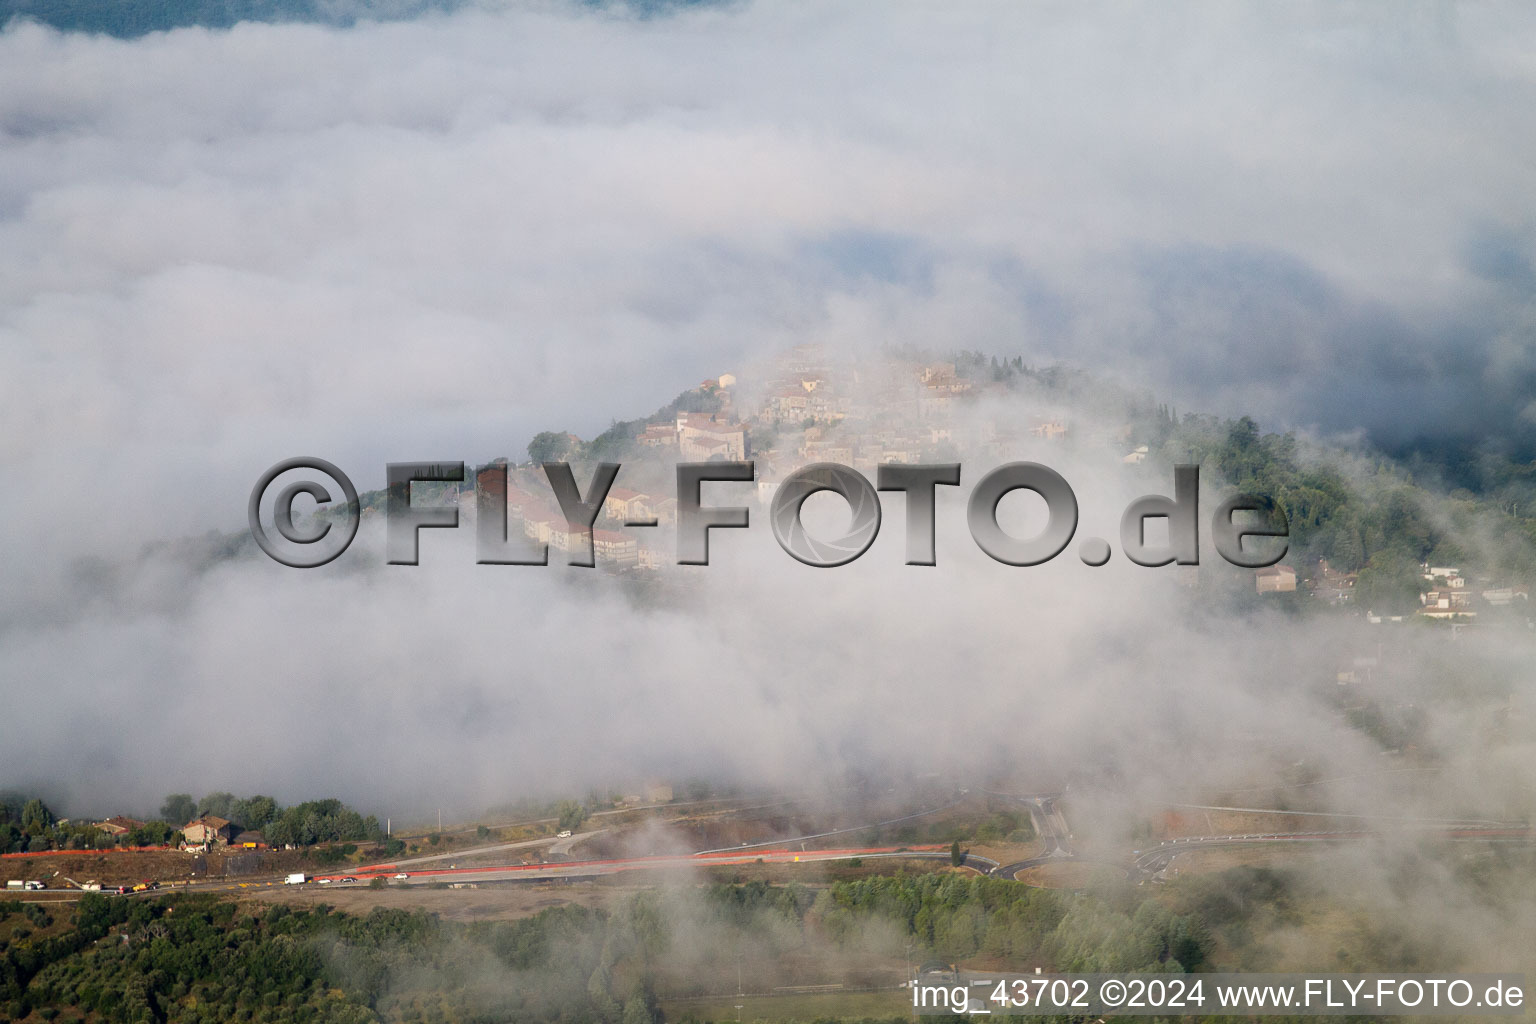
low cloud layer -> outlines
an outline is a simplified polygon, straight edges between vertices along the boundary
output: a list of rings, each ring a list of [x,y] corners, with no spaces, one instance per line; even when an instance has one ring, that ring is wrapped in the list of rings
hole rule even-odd
[[[243,561],[192,577],[178,560],[140,554],[153,541],[241,527],[248,487],[275,460],[307,452],[334,460],[371,488],[388,460],[516,458],[537,429],[587,434],[659,406],[684,387],[805,340],[845,353],[908,345],[1073,360],[1189,407],[1337,434],[1519,437],[1536,427],[1532,287],[1536,248],[1533,16],[1520,6],[1410,10],[968,7],[735,4],[639,19],[623,9],[488,5],[391,24],[194,27],[123,42],[14,23],[0,35],[0,470],[5,471],[0,676],[7,697],[39,705],[0,724],[0,778],[58,781],[97,811],[173,789],[281,789],[288,800],[330,791],[421,807],[451,787],[468,803],[524,786],[575,787],[621,771],[729,769],[743,778],[790,782],[830,765],[942,767],[989,743],[1058,763],[1113,735],[1121,771],[1144,770],[1170,745],[1209,740],[1211,778],[1237,771],[1249,727],[1297,756],[1374,757],[1271,686],[1311,665],[1288,632],[1255,636],[1249,622],[1190,630],[1141,583],[1120,591],[1077,563],[1025,574],[969,561],[925,575],[901,566],[884,540],[883,565],[818,574],[789,564],[759,524],[763,571],[713,569],[682,608],[642,611],[600,583],[572,591],[558,570],[295,571]],[[1146,667],[1194,659],[1188,684],[1170,670],[1149,697]],[[93,584],[88,556],[129,578]]]

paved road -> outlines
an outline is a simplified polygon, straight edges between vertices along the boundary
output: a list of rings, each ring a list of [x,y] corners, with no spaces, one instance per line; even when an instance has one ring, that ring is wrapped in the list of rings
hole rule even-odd
[[[878,847],[806,850],[805,843],[920,818],[953,807],[964,799],[960,800],[880,822],[792,838],[686,854],[550,863],[455,867],[429,866],[488,854],[548,845],[553,853],[566,853],[577,843],[607,830],[599,829],[566,838],[544,837],[354,868],[348,872],[317,876],[315,881],[324,887],[365,885],[379,877],[410,884],[502,882],[589,878],[640,869],[682,869],[710,865],[817,862],[852,858],[899,858],[948,859],[949,849],[938,846],[904,848]],[[1145,880],[1162,876],[1175,856],[1193,849],[1271,843],[1312,843],[1363,840],[1387,834],[1376,829],[1344,829],[1195,836],[1161,841],[1155,848],[1130,851],[1127,860],[1117,863],[1130,877]],[[968,853],[965,865],[985,874],[1011,879],[1024,869],[1061,860],[1080,860],[1072,844],[1073,835],[1059,807],[1060,794],[990,794],[1019,801],[1027,807],[1043,847],[1037,856],[1006,864]],[[1460,820],[1415,819],[1424,834],[1465,841],[1534,841],[1536,834],[1527,824]],[[283,884],[264,879],[244,882],[212,881],[174,887],[196,890],[235,890]],[[1406,820],[1376,819],[1385,824],[1411,823]],[[1255,808],[1247,811],[1280,814],[1291,813]]]
[[[1072,859],[1076,856],[1072,843],[1073,835],[1059,807],[1060,793],[1022,794],[997,793],[989,791],[988,795],[1019,801],[1027,807],[1034,827],[1042,845],[1041,852],[1034,857],[1002,865],[995,865],[989,873],[1012,880],[1020,870],[1063,859]]]

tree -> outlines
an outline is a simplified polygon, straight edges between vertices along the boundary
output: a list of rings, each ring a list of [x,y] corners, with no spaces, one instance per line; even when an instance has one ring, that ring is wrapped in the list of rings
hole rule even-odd
[[[159,811],[159,818],[173,825],[185,824],[190,821],[196,816],[197,806],[190,794],[181,793],[167,795]]]
[[[624,1006],[622,1017],[622,1024],[652,1024],[654,1019],[650,1009],[642,995],[637,993],[630,998]]]
[[[560,831],[574,831],[586,819],[586,809],[578,802],[571,800],[564,800],[557,807],[558,820],[558,827]]]
[[[233,820],[234,809],[237,799],[232,793],[224,792],[215,792],[204,796],[198,806],[198,815],[211,815]]]
[[[130,832],[128,836],[128,846],[147,846],[168,845],[175,834],[175,828],[171,825],[164,821],[151,821]]]
[[[296,831],[298,844],[306,846],[313,845],[321,839],[326,837],[324,833],[326,823],[320,813],[311,809],[302,819]]]
[[[609,973],[605,964],[599,962],[589,976],[587,987],[588,997],[601,1020],[612,1021],[618,1017],[620,1008],[609,992]]]
[[[617,461],[633,449],[635,435],[644,429],[646,421],[642,420],[633,421],[614,421],[609,428],[592,440],[586,447],[586,455],[590,460]]]
[[[544,431],[538,434],[528,443],[527,448],[530,459],[536,463],[563,461],[569,461],[571,456],[578,453],[578,440],[568,433]]]
[[[1425,587],[1417,567],[1407,556],[1397,552],[1384,552],[1372,557],[1358,576],[1355,600],[1368,609],[1387,614],[1410,614],[1420,606],[1419,596]]]
[[[271,823],[265,831],[264,835],[269,845],[275,848],[279,848],[296,843],[295,830],[289,822],[283,819],[279,819]]]
[[[952,866],[958,867],[964,863],[965,856],[961,849],[959,840],[955,839],[952,843],[950,851],[950,858]]]
[[[255,795],[245,799],[235,801],[231,808],[230,818],[246,829],[260,831],[264,831],[270,823],[276,819],[279,813],[279,807],[275,799],[269,796]]]
[[[44,832],[51,828],[56,819],[50,809],[45,805],[41,799],[33,798],[24,805],[21,815],[21,826],[23,831],[31,835]]]

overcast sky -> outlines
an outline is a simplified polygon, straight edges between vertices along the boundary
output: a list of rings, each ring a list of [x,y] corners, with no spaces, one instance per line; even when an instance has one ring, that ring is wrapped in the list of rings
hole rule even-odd
[[[1077,5],[780,2],[689,9],[651,18],[557,3],[465,8],[450,15],[341,28],[299,24],[190,28],[124,41],[13,23],[0,38],[0,540],[9,589],[0,606],[0,688],[60,702],[41,729],[0,714],[0,780],[64,770],[88,730],[91,769],[122,797],[200,786],[190,757],[158,771],[127,740],[101,740],[103,705],[139,725],[137,693],[180,707],[153,737],[171,744],[210,710],[267,709],[241,727],[255,748],[291,734],[300,717],[264,700],[256,681],[310,652],[368,646],[403,621],[422,621],[419,642],[367,669],[449,678],[433,652],[458,620],[366,603],[342,623],[319,623],[316,591],[262,570],[267,592],[237,581],[135,581],[182,597],[40,627],[29,609],[68,593],[67,566],[81,555],[137,553],[146,542],[242,525],[248,488],[265,467],[292,454],[319,454],[378,487],[386,460],[514,458],[541,428],[596,434],[613,419],[644,415],[690,385],[804,340],[853,351],[894,343],[1069,360],[1152,389],[1166,402],[1331,435],[1506,435],[1536,424],[1536,10],[1522,5]],[[503,650],[480,648],[459,709],[468,728],[498,721],[509,731],[474,749],[525,741],[486,673]],[[295,800],[345,766],[348,795],[364,796],[360,741],[291,770],[250,773]],[[360,727],[411,742],[420,700],[395,680]],[[327,662],[339,709],[359,703],[358,680]],[[852,720],[823,707],[828,749],[858,734]],[[299,641],[268,662],[252,622]],[[478,796],[504,786],[506,771],[477,760]],[[674,650],[619,612],[636,644]],[[546,624],[556,643],[582,636],[574,621]],[[652,675],[654,707],[669,703],[662,675]],[[210,696],[237,676],[243,697]],[[281,596],[308,613],[272,611]]]

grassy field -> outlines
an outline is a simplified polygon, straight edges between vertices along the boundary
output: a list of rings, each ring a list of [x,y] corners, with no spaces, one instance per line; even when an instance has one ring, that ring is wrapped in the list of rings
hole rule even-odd
[[[600,887],[585,883],[576,885],[489,885],[473,890],[436,889],[425,886],[392,886],[380,889],[366,887],[274,886],[241,890],[238,895],[252,902],[284,903],[293,906],[308,906],[323,902],[350,914],[365,915],[373,909],[424,910],[454,921],[514,920],[531,916],[545,909],[571,904],[605,909],[634,895],[640,888],[614,886]]]
[[[874,992],[795,993],[767,996],[716,997],[697,999],[662,1001],[662,1007],[668,1021],[733,1022],[834,1019],[880,1018],[901,1017],[910,1011],[905,989]]]

